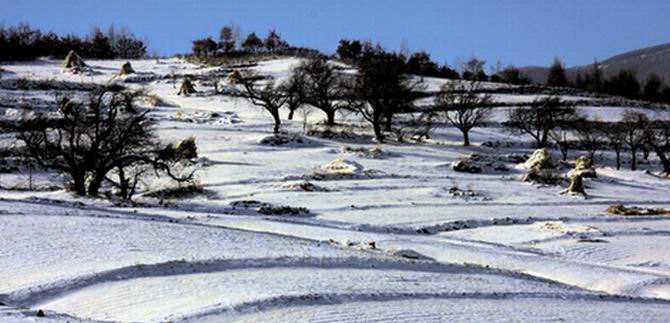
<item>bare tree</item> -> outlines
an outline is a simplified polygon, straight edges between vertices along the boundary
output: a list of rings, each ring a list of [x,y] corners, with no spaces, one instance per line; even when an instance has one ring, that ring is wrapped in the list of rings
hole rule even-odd
[[[324,112],[327,118],[327,125],[331,126],[335,125],[335,115],[337,111],[346,107],[347,90],[342,77],[335,66],[331,64],[324,58],[315,58],[306,61],[296,67],[293,71],[294,75],[298,75],[302,77],[303,82],[302,101]]]
[[[549,96],[536,99],[530,107],[520,107],[510,110],[505,125],[514,132],[528,134],[535,140],[536,147],[540,148],[548,146],[549,135],[551,131],[562,125],[569,124],[575,117],[575,110],[573,106],[557,97],[553,96]]]
[[[65,173],[71,177],[74,191],[79,195],[97,196],[102,184],[112,170],[132,167],[143,164],[150,165],[154,170],[164,172],[178,181],[186,181],[193,178],[194,172],[179,177],[172,172],[172,162],[177,159],[165,159],[165,150],[160,146],[147,115],[148,110],[140,112],[133,104],[142,92],[125,90],[118,86],[113,85],[91,92],[87,102],[80,103],[65,98],[60,101],[59,117],[55,118],[48,118],[42,115],[23,121],[19,128],[18,138],[25,146],[28,156],[44,167]]]
[[[614,151],[616,159],[616,167],[618,171],[621,166],[621,153],[625,145],[626,133],[624,126],[620,123],[612,123],[603,127],[603,133],[609,147]]]
[[[349,107],[358,113],[366,120],[372,124],[376,140],[380,142],[384,141],[384,132],[392,131],[393,116],[398,113],[414,111],[414,101],[419,84],[404,74],[404,68],[399,57],[391,53],[381,52],[374,56],[363,59],[359,64],[359,69],[352,87],[352,98]]]
[[[663,166],[663,174],[666,176],[670,175],[670,123],[668,122],[656,121],[649,127],[645,137],[645,143],[652,148],[660,160]]]
[[[641,146],[645,144],[646,138],[645,136],[649,122],[648,118],[645,113],[628,110],[624,112],[621,122],[624,133],[624,141],[631,154],[631,170],[637,170],[637,153]]]
[[[264,108],[272,117],[274,121],[273,133],[279,133],[281,122],[279,111],[288,100],[288,96],[283,93],[275,84],[272,80],[259,82],[260,77],[254,72],[248,70],[244,72],[234,74],[231,78],[232,81],[242,87],[242,91],[233,93],[233,95],[247,99],[254,105]]]
[[[471,129],[485,125],[491,115],[492,111],[493,99],[491,94],[485,93],[481,93],[482,83],[475,81],[457,81],[446,83],[441,89],[435,101],[436,105],[448,122],[462,132],[464,146],[469,146],[470,142],[469,133]]]
[[[580,149],[587,152],[589,158],[593,159],[596,152],[599,149],[605,144],[604,134],[602,130],[602,123],[598,121],[591,121],[587,119],[581,119],[574,122],[574,128],[577,134],[577,138]]]
[[[574,142],[569,138],[570,131],[564,127],[560,127],[555,130],[550,131],[549,136],[557,145],[562,155],[563,161],[567,161],[569,152],[570,149],[574,147]]]
[[[286,96],[286,100],[285,104],[289,112],[288,116],[288,120],[293,120],[294,115],[295,111],[302,107],[304,105],[303,94],[305,90],[305,79],[303,75],[297,70],[287,81],[280,85],[280,89]]]

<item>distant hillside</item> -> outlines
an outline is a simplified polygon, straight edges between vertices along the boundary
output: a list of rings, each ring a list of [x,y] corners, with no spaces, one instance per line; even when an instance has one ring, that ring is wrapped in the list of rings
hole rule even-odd
[[[603,72],[606,77],[617,73],[622,69],[630,69],[635,71],[639,79],[643,81],[652,73],[658,74],[666,83],[670,84],[670,43],[661,45],[636,50],[617,55],[600,62]],[[530,67],[523,67],[519,69],[528,76],[534,82],[545,82],[548,71],[548,67],[542,67],[532,66]],[[569,77],[574,78],[579,71],[586,72],[591,66],[587,65],[568,68],[567,71]]]

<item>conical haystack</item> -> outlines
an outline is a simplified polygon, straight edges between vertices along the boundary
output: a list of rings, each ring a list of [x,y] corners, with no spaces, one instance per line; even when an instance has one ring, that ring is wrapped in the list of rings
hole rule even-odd
[[[122,75],[127,75],[135,73],[134,69],[132,67],[131,63],[128,61],[122,65],[120,70],[119,75],[124,76]]]
[[[192,82],[187,78],[182,82],[182,83],[178,92],[178,95],[189,95],[197,92]]]
[[[62,65],[63,68],[74,72],[78,72],[82,70],[87,67],[87,66],[83,59],[72,50],[70,50],[70,51],[65,58],[65,59]]]

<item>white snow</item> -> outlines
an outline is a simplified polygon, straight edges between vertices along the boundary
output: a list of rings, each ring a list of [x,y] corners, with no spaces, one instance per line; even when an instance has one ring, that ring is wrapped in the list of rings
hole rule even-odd
[[[179,97],[169,75],[205,74],[218,68],[197,66],[173,59],[130,61],[135,71],[153,76],[145,83],[122,83],[132,87],[143,87],[161,100],[149,114],[158,121],[158,134],[167,141],[195,136],[199,154],[209,162],[198,178],[209,194],[159,205],[150,199],[136,207],[122,207],[105,200],[76,198],[66,191],[0,191],[0,318],[0,322],[87,320],[136,321],[248,322],[337,321],[613,321],[670,321],[670,217],[622,217],[606,214],[608,204],[670,207],[670,181],[645,172],[658,169],[653,153],[640,171],[614,170],[611,152],[598,152],[595,161],[598,178],[585,181],[588,199],[559,196],[563,187],[534,185],[520,181],[526,170],[506,161],[509,171],[490,174],[455,173],[448,165],[461,156],[476,153],[503,159],[508,153],[531,155],[530,139],[502,129],[507,108],[497,109],[491,127],[472,130],[473,147],[460,147],[460,131],[441,126],[426,143],[373,143],[369,132],[348,138],[324,138],[303,133],[302,116],[288,122],[283,112],[282,136],[301,140],[278,145],[260,144],[272,135],[272,119],[264,111],[244,100],[214,94],[214,87],[196,80],[197,95]],[[88,83],[124,82],[116,74],[124,61],[86,61],[95,73],[80,76],[62,72],[57,61],[5,64],[3,80],[20,78]],[[272,216],[232,207],[237,200],[309,208],[310,216]],[[0,103],[15,100],[53,100],[54,91],[1,89]],[[286,78],[298,58],[260,62],[254,69],[278,79]],[[584,112],[610,121],[618,119],[625,107],[577,107]],[[25,185],[27,174],[0,174],[0,188]],[[496,95],[496,100],[513,103],[531,102],[536,95]],[[60,184],[61,177],[48,173],[35,175],[39,185]],[[637,108],[655,118],[670,117],[670,111]],[[325,117],[316,110],[308,116],[308,130]],[[428,90],[436,90],[446,81],[427,77]],[[17,118],[22,112],[13,108],[1,110],[5,117]],[[475,192],[470,197],[450,194],[451,188]],[[365,124],[357,116],[347,115],[345,120],[356,125]],[[483,142],[498,142],[499,148],[483,147]],[[34,317],[38,309],[44,310],[46,318]],[[9,143],[12,139],[2,136],[0,142]]]

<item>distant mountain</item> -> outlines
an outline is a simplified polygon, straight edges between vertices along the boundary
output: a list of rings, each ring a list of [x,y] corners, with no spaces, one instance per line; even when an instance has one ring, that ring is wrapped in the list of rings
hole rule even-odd
[[[661,45],[636,50],[617,55],[600,62],[601,69],[606,77],[617,73],[623,69],[630,69],[635,71],[640,81],[644,81],[652,73],[658,74],[666,83],[670,85],[670,43]],[[545,67],[530,66],[518,68],[534,82],[545,82],[549,68]],[[590,65],[567,68],[567,73],[569,78],[574,79],[578,72],[585,72],[592,67]]]

